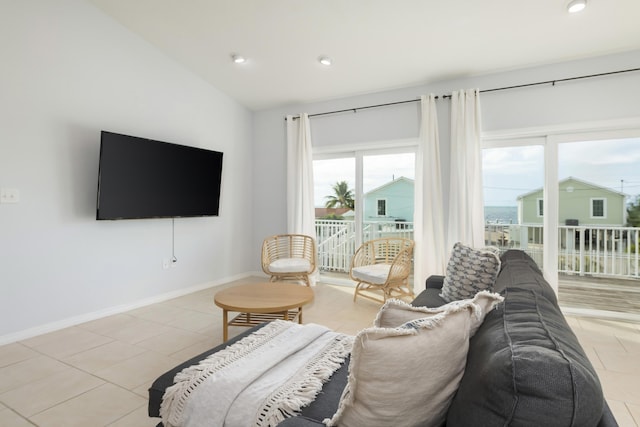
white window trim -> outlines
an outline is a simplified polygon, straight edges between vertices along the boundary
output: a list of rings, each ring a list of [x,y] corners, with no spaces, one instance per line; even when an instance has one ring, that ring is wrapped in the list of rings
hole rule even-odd
[[[603,197],[594,197],[590,198],[590,219],[607,219],[607,199]],[[594,213],[594,201],[597,201],[595,200],[599,200],[603,201],[603,216],[595,216]]]
[[[412,152],[416,152],[419,141],[417,138],[408,138],[406,139],[398,139],[377,141],[365,143],[359,143],[347,144],[313,147],[313,160],[319,160],[346,157],[353,157],[358,152],[366,153],[366,155],[389,154]]]

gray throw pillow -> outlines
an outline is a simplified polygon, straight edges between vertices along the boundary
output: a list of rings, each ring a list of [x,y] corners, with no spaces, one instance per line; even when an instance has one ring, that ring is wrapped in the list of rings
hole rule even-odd
[[[450,302],[458,300],[473,298],[479,291],[486,290],[492,291],[495,281],[500,270],[500,259],[493,249],[488,248],[476,249],[464,245],[459,242],[454,245],[453,250],[448,263],[442,289],[440,295],[445,301]]]

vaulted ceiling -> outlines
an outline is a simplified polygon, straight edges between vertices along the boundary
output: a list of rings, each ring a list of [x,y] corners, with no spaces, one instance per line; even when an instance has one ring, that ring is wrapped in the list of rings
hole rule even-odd
[[[580,13],[567,13],[567,0],[456,0],[87,0],[187,68],[250,109],[257,110],[290,104],[317,101],[435,82],[439,80],[496,72],[632,50],[640,49],[640,0],[588,0],[588,7]],[[233,53],[247,57],[246,63],[236,64],[230,59]],[[327,55],[334,63],[329,67],[319,64],[318,58]]]

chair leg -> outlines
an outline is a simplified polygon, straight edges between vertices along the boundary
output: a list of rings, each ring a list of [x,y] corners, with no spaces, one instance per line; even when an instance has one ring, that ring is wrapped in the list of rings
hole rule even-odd
[[[357,283],[354,293],[354,296],[353,301],[355,302],[359,292],[358,293],[361,284],[363,283],[359,282],[358,281],[358,285]]]
[[[366,298],[379,303],[384,303],[387,299],[387,290],[381,287],[374,286],[368,283],[362,282],[358,282],[355,289],[354,293],[354,297],[353,301],[355,302],[358,295],[364,298]],[[369,294],[382,290],[383,296],[382,300],[378,297]],[[390,293],[389,296],[393,296]]]

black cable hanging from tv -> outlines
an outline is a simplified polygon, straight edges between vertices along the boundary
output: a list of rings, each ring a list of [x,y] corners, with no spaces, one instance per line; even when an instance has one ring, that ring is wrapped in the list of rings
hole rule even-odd
[[[175,255],[175,218],[172,218],[172,257],[171,261],[173,265],[174,264],[178,261]]]
[[[559,79],[536,82],[510,86],[479,90],[480,93],[485,93],[543,85],[550,85],[554,86],[558,83],[589,78],[600,77],[618,74],[640,71],[640,68],[629,69],[600,73],[580,76]],[[332,111],[310,114],[308,116],[309,118],[314,117],[340,113],[347,112],[353,112],[355,113],[360,110],[397,105],[406,103],[419,102],[420,98],[407,100],[371,105]],[[450,99],[452,95],[444,95],[436,96],[435,99]],[[297,120],[300,116],[293,116],[291,120]],[[288,119],[285,116],[285,121]]]

